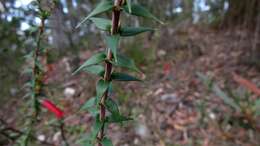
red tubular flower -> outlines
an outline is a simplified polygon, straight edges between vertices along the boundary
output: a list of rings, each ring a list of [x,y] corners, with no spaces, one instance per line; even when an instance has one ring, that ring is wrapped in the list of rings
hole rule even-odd
[[[57,119],[61,119],[64,115],[63,111],[50,101],[46,99],[41,102],[41,103],[43,107],[44,107],[53,113],[54,113]]]

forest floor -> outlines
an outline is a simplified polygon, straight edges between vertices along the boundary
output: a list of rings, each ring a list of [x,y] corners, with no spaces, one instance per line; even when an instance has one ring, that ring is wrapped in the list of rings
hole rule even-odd
[[[260,121],[259,116],[252,116],[253,120],[248,120],[247,115],[253,114],[244,114],[240,111],[235,111],[231,105],[227,104],[226,100],[211,92],[198,76],[198,73],[202,73],[212,79],[229,96],[232,92],[251,108],[256,104],[249,105],[248,99],[253,104],[260,97],[259,93],[252,86],[260,86],[260,70],[246,61],[252,41],[243,31],[221,31],[201,29],[194,27],[184,30],[177,30],[169,28],[161,31],[158,44],[156,45],[155,54],[156,58],[148,64],[139,64],[144,74],[138,76],[145,81],[141,83],[136,83],[132,82],[127,84],[117,83],[114,88],[122,113],[130,115],[134,117],[134,121],[130,121],[126,125],[120,126],[112,125],[109,127],[108,134],[112,139],[115,146],[231,146],[260,146]],[[93,76],[83,73],[71,77],[72,67],[70,61],[71,57],[65,57],[54,64],[50,73],[49,86],[49,95],[51,95],[54,102],[64,109],[66,116],[65,122],[67,129],[66,134],[72,146],[77,145],[76,142],[91,127],[93,120],[88,112],[78,111],[84,102],[95,94],[94,84],[96,80]],[[11,100],[0,108],[0,116],[8,122],[12,127],[18,127],[25,121],[18,118],[26,112],[25,105],[16,99]],[[41,124],[38,125],[37,135],[44,136],[45,140],[60,145],[60,134],[53,124],[55,120],[44,112],[41,117]],[[82,61],[88,58],[94,51],[87,51],[79,54]],[[245,86],[245,82],[249,82],[251,86]],[[16,109],[21,106],[21,110]],[[142,49],[144,53],[147,50]]]

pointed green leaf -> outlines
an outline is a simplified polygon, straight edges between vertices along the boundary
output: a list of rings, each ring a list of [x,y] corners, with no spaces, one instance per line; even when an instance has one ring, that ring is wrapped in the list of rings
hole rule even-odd
[[[81,108],[81,110],[87,110],[91,108],[95,105],[95,98],[93,97],[91,98],[86,102],[84,104]]]
[[[112,93],[113,91],[113,85],[111,84],[109,84],[108,91],[108,93]]]
[[[215,84],[212,89],[215,94],[225,102],[223,103],[227,103],[225,104],[229,105],[235,109],[236,111],[240,111],[240,108],[238,104],[231,98],[226,95],[226,93],[225,93]]]
[[[120,114],[120,112],[117,104],[113,99],[109,98],[105,101],[105,105],[107,109],[111,114],[109,117],[107,117],[106,121],[110,123],[120,123],[126,121],[132,120],[132,118],[126,117]]]
[[[109,49],[111,49],[111,50],[116,61],[117,63],[117,49],[119,42],[119,40],[120,36],[118,35],[110,35],[112,36],[107,36],[106,39],[105,37],[106,43]]]
[[[112,80],[119,81],[141,81],[141,80],[130,75],[123,73],[112,73],[111,78]]]
[[[97,116],[99,113],[99,111],[97,99],[96,97],[93,97],[91,98],[82,106],[80,110],[85,110],[89,112],[93,117]]]
[[[147,27],[121,27],[120,30],[120,35],[125,37],[130,36],[132,36],[137,35],[141,33],[150,31],[154,31],[154,29]]]
[[[77,28],[79,27],[86,21],[90,18],[105,12],[112,10],[113,6],[113,1],[111,0],[102,0],[91,13],[80,22],[76,27]]]
[[[132,0],[127,0],[127,5],[129,13],[132,13],[132,9],[131,4],[132,6]]]
[[[213,84],[213,80],[208,77],[200,72],[195,73],[197,74],[198,78],[202,81],[205,86],[207,86],[208,89],[211,90]]]
[[[103,76],[105,71],[103,66],[99,65],[94,65],[87,67],[83,68],[83,71],[85,71],[92,74],[100,76]]]
[[[109,98],[105,101],[105,105],[108,111],[109,111],[114,115],[120,114],[119,111],[119,109],[117,104],[113,99]]]
[[[92,130],[92,135],[96,137],[102,126],[102,123],[99,119],[99,115],[97,115],[96,118],[95,123]]]
[[[106,122],[111,123],[120,123],[128,121],[133,120],[132,118],[123,116],[124,115],[117,114],[119,115],[112,115],[114,114],[110,115],[111,116],[107,117]]]
[[[84,140],[81,142],[82,146],[93,146],[93,141],[89,140]]]
[[[128,7],[126,6],[123,7],[124,11],[132,15],[139,16],[146,18],[148,18],[153,19],[162,24],[164,23],[152,14],[145,8],[142,6],[138,4],[132,4],[131,6],[132,12],[130,12]]]
[[[257,99],[255,102],[254,107],[253,107],[255,112],[255,116],[260,116],[260,99]]]
[[[116,62],[112,62],[112,64],[114,64],[116,66],[123,67],[137,72],[141,72],[140,71],[136,66],[133,60],[121,54],[118,54],[118,61]]]
[[[36,66],[39,70],[40,71],[44,71],[44,68],[40,61],[37,59],[35,61],[35,68]]]
[[[103,138],[102,142],[101,142],[103,146],[113,146],[112,141],[106,137],[104,138]]]
[[[96,136],[97,136],[102,127],[102,123],[99,119],[99,115],[97,115],[96,118],[94,126],[91,128],[91,130],[90,134],[85,137],[84,138],[81,143],[85,144],[83,143],[85,143],[92,146],[95,145],[96,140]]]
[[[93,146],[93,141],[94,140],[90,139],[90,135],[83,135],[85,136],[76,141],[76,144],[78,144],[82,146]]]
[[[96,26],[98,28],[104,31],[110,31],[112,21],[111,23],[111,20],[106,19],[102,18],[97,18],[93,17],[89,19],[93,21],[93,22]]]
[[[106,61],[106,54],[102,52],[103,53],[100,53],[96,54],[91,57],[80,66],[73,74],[73,75],[82,70],[82,69],[87,67],[93,65],[103,62],[105,59]]]
[[[98,81],[96,88],[97,96],[98,98],[102,97],[104,93],[105,93],[109,86],[109,82],[105,81],[102,79]]]
[[[90,108],[87,110],[93,117],[99,114],[99,108],[96,107],[98,106],[93,106],[95,107]]]

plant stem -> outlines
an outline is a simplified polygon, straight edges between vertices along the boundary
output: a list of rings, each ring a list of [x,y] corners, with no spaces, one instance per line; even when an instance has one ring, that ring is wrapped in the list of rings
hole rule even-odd
[[[120,12],[120,8],[123,4],[123,0],[115,0],[114,4],[114,8],[112,14],[112,24],[111,35],[113,35],[117,33],[119,28]],[[98,140],[98,146],[102,146],[102,139],[104,138],[104,122],[106,115],[105,101],[108,97],[108,91],[106,91],[101,99],[100,106],[100,121],[103,122],[103,124],[97,138]],[[113,67],[111,63],[110,64],[111,59],[112,61],[113,55],[110,48],[109,50],[108,48],[107,56],[107,60],[105,65],[105,69],[104,80],[106,81],[110,81],[112,71],[112,67]]]
[[[33,74],[34,78],[33,76],[34,83],[36,87],[34,87],[33,96],[34,98],[33,99],[34,103],[33,104],[35,112],[35,118],[37,118],[39,113],[37,106],[38,102],[37,96],[38,96],[41,89],[41,77],[39,80],[39,77],[41,73],[40,69],[37,66],[37,62],[39,58],[40,54],[41,40],[43,39],[41,39],[44,32],[45,26],[45,20],[46,20],[45,18],[41,18],[41,23],[39,27],[39,33],[37,39],[37,43],[36,50],[34,52],[34,59]],[[39,86],[39,89],[37,89],[37,86]]]
[[[24,145],[27,146],[32,134],[33,126],[37,120],[39,112],[38,104],[38,100],[37,98],[41,89],[41,82],[39,78],[41,73],[41,72],[38,66],[37,65],[38,60],[40,55],[41,39],[44,32],[45,26],[45,18],[41,18],[41,24],[40,24],[37,38],[36,43],[36,47],[33,53],[33,58],[34,60],[32,77],[33,83],[32,99],[33,103],[32,102],[33,111],[33,115],[31,118],[30,124],[24,141]]]

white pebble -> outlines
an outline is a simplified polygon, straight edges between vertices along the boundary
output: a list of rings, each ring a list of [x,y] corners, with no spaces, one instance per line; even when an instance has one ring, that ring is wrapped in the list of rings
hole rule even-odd
[[[45,135],[42,134],[40,135],[36,138],[40,141],[45,141],[46,138]]]
[[[65,97],[70,98],[68,97],[73,97],[75,95],[76,91],[74,88],[68,87],[66,89],[65,87],[64,93]]]

